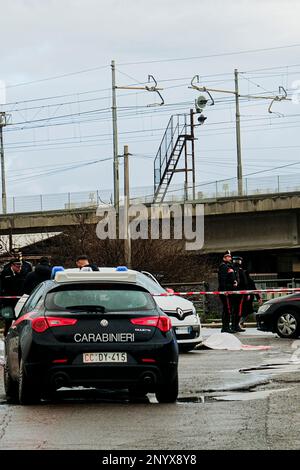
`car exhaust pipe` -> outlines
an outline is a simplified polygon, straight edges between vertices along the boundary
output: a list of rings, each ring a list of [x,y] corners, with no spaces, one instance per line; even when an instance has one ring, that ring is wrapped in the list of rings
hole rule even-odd
[[[156,382],[156,378],[155,374],[154,374],[150,372],[146,372],[142,377],[142,381],[145,386],[150,386],[155,384]]]
[[[54,374],[51,381],[54,388],[57,390],[62,387],[67,386],[68,386],[69,380],[68,375],[62,372],[57,372],[59,373]]]

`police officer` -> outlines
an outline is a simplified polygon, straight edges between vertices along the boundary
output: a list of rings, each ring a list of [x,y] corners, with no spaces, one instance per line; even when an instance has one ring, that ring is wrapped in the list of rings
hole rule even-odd
[[[24,283],[24,276],[22,272],[22,264],[18,257],[10,261],[4,268],[0,275],[1,283],[1,295],[4,296],[15,297],[19,297],[23,295]],[[6,336],[14,318],[14,308],[18,301],[18,298],[6,299],[2,299],[2,315],[4,319],[5,325],[4,332],[4,336]]]
[[[23,275],[24,279],[28,273],[31,272],[32,272],[32,266],[29,262],[24,260],[23,257],[22,252],[18,251],[20,250],[13,249],[11,252],[12,259],[17,260],[20,264],[21,262],[21,274]],[[4,265],[3,270],[8,269],[11,267],[11,261],[10,261]]]
[[[33,271],[28,273],[25,278],[24,285],[24,294],[30,295],[37,285],[51,278],[52,268],[51,268],[49,259],[46,257],[41,257],[38,263]]]
[[[233,267],[231,253],[228,249],[223,256],[223,260],[219,267],[218,274],[219,287],[219,291],[232,291],[237,289],[238,283],[236,277],[236,273]],[[233,298],[235,294],[230,295],[226,294],[222,294],[219,296],[223,306],[222,321],[222,327],[221,332],[233,333],[233,332],[230,328],[230,319],[234,320],[233,319],[234,311],[233,312],[234,303]]]
[[[247,317],[254,312],[253,305],[253,301],[255,297],[258,302],[260,306],[262,303],[262,299],[260,293],[250,294],[241,295],[241,301],[238,309],[239,319],[239,326],[242,328]],[[233,263],[238,273],[239,288],[242,290],[255,290],[257,289],[254,281],[251,277],[248,270],[244,268],[243,263],[243,258],[239,256],[233,256]]]
[[[233,332],[242,332],[246,330],[241,327],[240,323],[245,303],[247,296],[242,294],[235,294],[233,301],[233,313],[232,328]],[[232,260],[236,278],[237,282],[237,286],[239,290],[248,290],[248,281],[246,273],[242,266],[243,258],[239,256],[233,256]]]
[[[99,267],[94,264],[90,263],[88,258],[87,255],[79,255],[76,259],[76,265],[80,270],[83,268],[91,268],[92,271],[99,271]]]

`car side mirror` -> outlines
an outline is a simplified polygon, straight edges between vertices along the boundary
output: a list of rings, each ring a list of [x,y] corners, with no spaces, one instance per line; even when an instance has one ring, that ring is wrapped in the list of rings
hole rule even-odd
[[[174,294],[174,290],[171,288],[166,288],[166,292],[168,292],[170,294]]]

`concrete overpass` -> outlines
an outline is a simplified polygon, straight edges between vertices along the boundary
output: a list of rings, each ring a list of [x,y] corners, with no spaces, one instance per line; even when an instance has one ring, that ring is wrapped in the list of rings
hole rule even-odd
[[[300,192],[295,193],[284,193],[273,195],[262,195],[219,199],[205,201],[205,244],[202,252],[209,253],[223,252],[224,246],[231,246],[233,250],[244,251],[300,248]],[[96,207],[78,209],[9,214],[0,216],[0,235],[10,235],[31,233],[54,232],[64,231],[64,228],[81,224],[98,224],[99,218],[96,214]]]

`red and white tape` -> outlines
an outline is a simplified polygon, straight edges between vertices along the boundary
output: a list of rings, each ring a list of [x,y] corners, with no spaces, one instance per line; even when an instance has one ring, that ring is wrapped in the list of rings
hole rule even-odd
[[[154,296],[170,296],[174,295],[181,296],[206,295],[237,295],[235,294],[242,295],[254,294],[267,293],[293,293],[300,292],[300,288],[282,288],[276,289],[272,288],[274,289],[269,289],[247,290],[223,291],[200,291],[178,292],[169,292],[157,294],[151,294]]]
[[[0,299],[19,299],[22,297],[20,296],[0,296]]]
[[[250,294],[271,293],[295,293],[300,292],[300,288],[280,288],[276,289],[272,288],[270,289],[244,290],[226,291],[199,291],[177,292],[171,292],[173,293],[168,292],[157,294],[152,292],[152,296],[165,296],[163,297],[170,296],[182,296],[205,295],[246,295]],[[0,296],[0,299],[20,299],[22,296]]]

